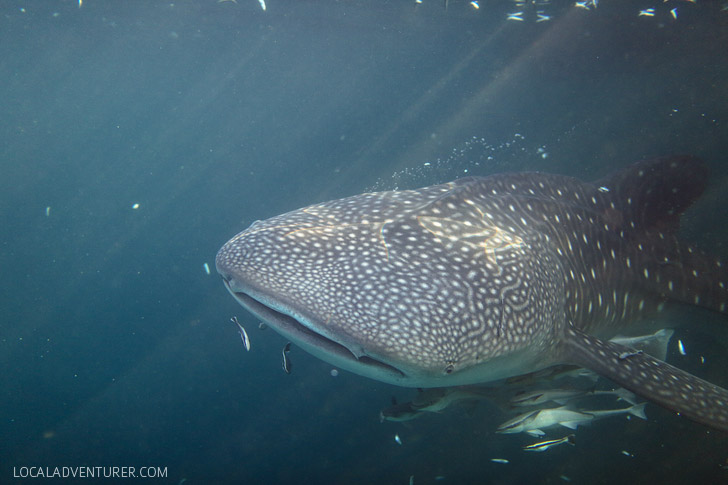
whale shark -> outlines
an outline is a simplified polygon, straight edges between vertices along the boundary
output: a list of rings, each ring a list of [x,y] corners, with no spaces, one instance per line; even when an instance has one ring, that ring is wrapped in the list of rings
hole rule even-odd
[[[216,255],[216,266],[228,291],[244,307],[292,343],[335,366],[380,381],[408,387],[451,387],[496,381],[559,365],[577,365],[591,370],[646,399],[715,429],[728,430],[728,391],[639,350],[608,340],[616,336],[640,335],[660,329],[661,315],[675,305],[694,305],[726,314],[728,274],[724,263],[678,238],[681,214],[702,194],[710,178],[706,163],[692,156],[674,156],[641,161],[593,183],[562,175],[533,172],[510,173],[465,178],[419,189],[368,193],[316,204],[255,223],[225,243]]]

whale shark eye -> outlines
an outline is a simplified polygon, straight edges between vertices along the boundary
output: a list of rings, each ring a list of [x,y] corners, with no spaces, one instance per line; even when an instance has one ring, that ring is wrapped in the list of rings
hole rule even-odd
[[[447,374],[451,374],[454,370],[454,364],[449,362],[445,368],[445,373]]]

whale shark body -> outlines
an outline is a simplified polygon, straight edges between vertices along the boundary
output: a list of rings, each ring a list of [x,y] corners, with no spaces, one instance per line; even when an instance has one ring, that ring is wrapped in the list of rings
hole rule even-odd
[[[539,173],[516,173],[467,178],[415,190],[368,193],[314,205],[253,224],[224,245],[217,254],[216,266],[228,290],[241,304],[289,340],[331,364],[377,380],[409,387],[447,387],[487,382],[528,373],[559,364],[575,364],[590,369],[645,398],[715,428],[728,430],[728,391],[641,352],[607,340],[617,335],[636,335],[655,330],[643,318],[661,313],[671,302],[687,303],[726,313],[728,272],[721,262],[678,240],[679,216],[703,192],[709,176],[705,165],[694,157],[680,156],[640,162],[595,184],[564,176]]]

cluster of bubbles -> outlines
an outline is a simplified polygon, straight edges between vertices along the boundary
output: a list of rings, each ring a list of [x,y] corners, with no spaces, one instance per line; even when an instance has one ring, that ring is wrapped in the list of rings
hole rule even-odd
[[[375,191],[409,189],[446,182],[459,178],[476,175],[481,176],[510,171],[520,171],[538,165],[548,158],[549,153],[545,145],[529,146],[524,135],[516,133],[508,140],[493,144],[483,137],[474,136],[452,150],[448,156],[429,161],[394,172],[388,178],[381,178],[366,191]]]

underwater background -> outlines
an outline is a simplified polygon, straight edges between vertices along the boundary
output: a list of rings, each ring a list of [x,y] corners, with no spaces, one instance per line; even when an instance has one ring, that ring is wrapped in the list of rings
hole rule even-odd
[[[699,155],[712,167],[711,187],[683,219],[683,237],[728,260],[728,49],[728,2],[671,0],[529,1],[344,1],[326,0],[34,1],[4,0],[0,10],[0,483],[24,483],[21,467],[161,467],[166,475],[145,481],[169,483],[675,483],[728,481],[727,437],[648,403],[646,420],[610,418],[576,430],[576,446],[560,446],[540,454],[521,451],[534,438],[494,433],[508,415],[489,402],[402,422],[379,422],[379,413],[392,399],[409,400],[416,393],[340,371],[294,347],[289,355],[295,368],[289,376],[281,370],[280,355],[285,341],[272,330],[257,330],[258,322],[230,297],[214,269],[214,255],[223,243],[255,221],[317,202],[368,191],[413,188],[471,175],[530,170],[561,173],[592,181],[643,158],[675,154]],[[692,310],[673,317],[685,355],[671,343],[667,361],[722,386],[728,386],[728,334],[725,317]],[[248,330],[252,349],[246,353],[231,319],[234,314]]]

